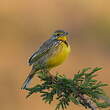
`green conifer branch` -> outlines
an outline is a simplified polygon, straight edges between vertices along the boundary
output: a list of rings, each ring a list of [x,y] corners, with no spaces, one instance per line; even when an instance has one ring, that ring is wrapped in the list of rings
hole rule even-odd
[[[98,67],[97,67],[93,69],[89,68],[84,68],[81,72],[80,70],[77,74],[76,73],[72,79],[68,79],[66,76],[58,74],[55,76],[51,75],[48,71],[41,71],[38,73],[38,77],[42,80],[42,84],[38,84],[35,86],[31,88],[27,88],[25,89],[29,91],[27,97],[31,96],[34,93],[41,93],[42,100],[46,102],[47,103],[51,104],[51,103],[53,100],[54,99],[58,100],[58,103],[55,110],[59,110],[61,107],[63,110],[65,109],[69,106],[70,102],[74,102],[73,103],[78,105],[80,104],[86,108],[90,108],[91,110],[95,110],[98,108],[106,108],[110,106],[110,103],[109,103],[101,97],[106,97],[105,93],[101,87],[108,86],[108,85],[99,81],[93,78],[97,75],[95,73],[100,70],[103,69]],[[101,98],[101,103],[100,101]]]

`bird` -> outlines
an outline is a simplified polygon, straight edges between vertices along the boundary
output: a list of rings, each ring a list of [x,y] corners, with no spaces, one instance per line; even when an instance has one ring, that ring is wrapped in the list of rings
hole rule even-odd
[[[31,67],[32,65],[32,69],[31,71],[24,82],[21,88],[21,89],[25,89],[29,87],[30,82],[36,73],[41,70],[49,70],[49,71],[53,68],[57,66],[62,64],[69,55],[71,50],[70,46],[68,42],[68,32],[66,32],[63,30],[57,30],[55,31],[54,31],[48,40],[44,42],[36,52],[32,54],[32,56],[30,57],[28,62]]]

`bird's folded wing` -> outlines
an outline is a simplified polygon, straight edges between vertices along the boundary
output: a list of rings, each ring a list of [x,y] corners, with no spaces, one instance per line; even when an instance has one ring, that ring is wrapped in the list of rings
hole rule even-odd
[[[39,51],[37,51],[30,57],[29,61],[29,65],[32,65],[34,63],[40,58],[49,52],[49,51],[53,46],[57,46],[55,45],[59,43],[56,41],[52,41],[54,40],[50,39],[45,42],[43,44],[38,50]]]

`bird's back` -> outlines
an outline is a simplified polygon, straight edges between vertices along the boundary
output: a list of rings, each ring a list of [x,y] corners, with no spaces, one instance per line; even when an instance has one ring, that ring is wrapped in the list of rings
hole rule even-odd
[[[61,64],[62,64],[65,59],[66,59],[70,52],[70,47],[67,43],[61,42],[63,41],[53,40],[50,39],[45,42],[43,44],[39,49],[39,50],[32,55],[29,60],[29,63],[34,65],[34,66],[38,65],[42,65],[42,67],[47,68],[52,68]]]
[[[56,40],[50,39],[46,41],[40,46],[40,47],[29,59],[29,65],[30,65],[37,63],[41,58],[42,60],[42,57],[46,56],[48,52],[49,52],[51,48],[57,45],[58,43]]]

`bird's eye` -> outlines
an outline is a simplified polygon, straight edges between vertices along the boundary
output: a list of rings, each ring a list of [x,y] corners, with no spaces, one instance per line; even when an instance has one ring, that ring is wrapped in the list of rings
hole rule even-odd
[[[58,32],[57,36],[61,35],[59,34]]]
[[[52,35],[56,36],[60,36],[62,34],[58,33],[55,33]]]

